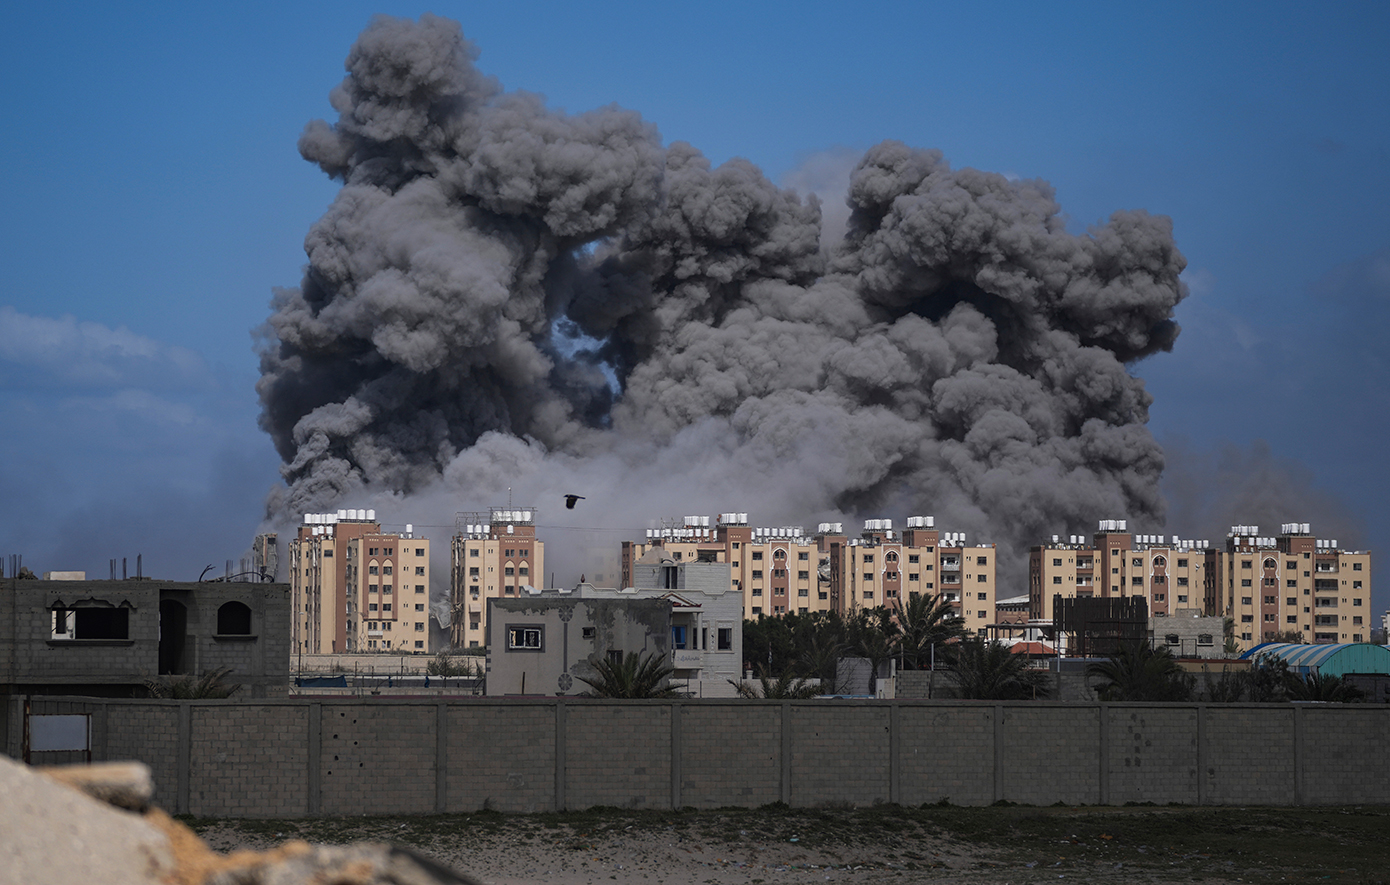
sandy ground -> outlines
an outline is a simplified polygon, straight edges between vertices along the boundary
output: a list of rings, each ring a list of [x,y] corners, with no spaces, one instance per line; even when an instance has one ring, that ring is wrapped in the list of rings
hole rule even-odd
[[[454,869],[479,878],[486,885],[519,885],[536,882],[551,885],[760,885],[841,882],[874,885],[878,883],[1029,883],[1071,881],[1096,883],[1241,882],[1233,871],[1207,870],[1195,878],[1189,863],[1169,875],[1154,867],[1108,862],[1102,855],[1092,859],[1016,858],[934,837],[886,840],[882,844],[815,850],[791,841],[773,843],[756,841],[716,844],[674,831],[592,835],[563,827],[541,833],[508,833],[478,838],[459,835],[438,837],[425,842],[412,838],[402,844]],[[272,835],[249,836],[230,826],[216,825],[201,834],[218,851],[246,848],[265,849],[278,843]],[[362,836],[390,839],[388,834],[376,831]]]

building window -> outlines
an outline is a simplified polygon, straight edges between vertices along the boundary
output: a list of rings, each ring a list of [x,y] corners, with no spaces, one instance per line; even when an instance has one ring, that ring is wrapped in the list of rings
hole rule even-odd
[[[976,612],[979,619],[985,619],[987,616],[986,611],[981,610]]]
[[[1051,583],[1059,585],[1063,582],[1061,576],[1054,576]]]
[[[1180,638],[1178,634],[1165,634],[1165,643],[1170,646],[1176,646],[1180,644]]]
[[[862,556],[862,560],[865,564],[869,564],[874,562],[874,554],[866,554]]]
[[[1353,606],[1359,607],[1362,606],[1363,602],[1362,598],[1353,598]]]
[[[392,566],[388,564],[383,567],[382,574],[387,575],[393,574]]]
[[[1352,571],[1362,571],[1362,563],[1358,562],[1352,563]]]
[[[988,594],[984,592],[977,593],[977,598],[983,601],[987,601],[988,597]]]
[[[416,632],[424,632],[425,628],[425,624],[422,622],[415,622],[414,627]]]
[[[987,582],[987,574],[981,574],[977,576],[977,583],[983,583]]]
[[[803,587],[798,589],[798,596],[803,597],[809,597],[809,588]]]
[[[978,556],[976,559],[977,564],[982,565],[988,565],[988,556]]]
[[[1203,634],[1198,634],[1197,643],[1200,646],[1209,646],[1213,645],[1213,635],[1211,634],[1201,633]]]
[[[250,608],[241,602],[233,601],[226,603],[219,608],[217,614],[217,635],[250,635],[252,631],[252,614]]]
[[[543,625],[507,625],[507,650],[528,651],[543,651]]]
[[[370,565],[368,568],[368,574],[373,575],[379,574],[379,567],[375,565]]]
[[[809,571],[805,570],[799,570],[798,573],[798,580],[809,580]]]
[[[1242,579],[1241,584],[1242,587],[1252,587],[1252,579],[1246,579]]]
[[[471,548],[469,551],[469,556],[472,558],[476,558],[480,556],[480,551],[476,548]]]
[[[752,613],[755,615],[759,615],[762,614],[762,608],[758,606],[754,606],[752,609]]]
[[[754,587],[751,592],[753,597],[761,597],[763,594],[763,589],[760,587]]]
[[[809,561],[809,554],[803,551],[798,553],[798,561]]]
[[[424,604],[415,604],[415,611],[420,612],[424,612],[425,608]]]
[[[378,603],[368,603],[368,611],[378,611]]]
[[[730,627],[719,627],[717,630],[717,650],[724,651],[731,651],[733,648],[733,629]]]
[[[415,593],[420,594],[425,593],[425,585],[415,585]]]
[[[1061,558],[1053,558],[1052,563],[1053,567],[1059,567],[1063,564]]]
[[[751,575],[752,580],[761,580],[763,577],[763,570],[752,570]]]
[[[752,561],[760,561],[763,559],[763,555],[762,551],[754,551],[751,556]]]
[[[671,640],[673,649],[687,649],[687,627],[684,625],[671,625]]]
[[[1183,558],[1177,559],[1177,568],[1188,568],[1188,560]]]
[[[1187,577],[1178,577],[1176,580],[1177,585],[1180,587],[1185,587],[1189,585]]]
[[[1241,616],[1242,623],[1253,623],[1253,615],[1246,614]]]
[[[909,573],[908,578],[909,582],[915,582],[919,581],[919,573]]]
[[[425,568],[422,566],[416,566],[415,569],[415,575],[420,576],[425,576]]]
[[[129,608],[84,607],[68,609],[54,607],[52,614],[52,639],[92,640],[129,640]]]
[[[1143,586],[1143,580],[1141,576],[1132,577],[1131,582],[1133,586]]]
[[[414,647],[417,649],[423,649],[425,645],[424,640],[416,640],[414,643]]]
[[[869,572],[865,572],[863,575],[863,581],[866,583],[872,583],[873,579],[873,574]]]
[[[1144,563],[1142,558],[1134,557],[1136,558],[1132,558],[1132,567],[1143,567]]]

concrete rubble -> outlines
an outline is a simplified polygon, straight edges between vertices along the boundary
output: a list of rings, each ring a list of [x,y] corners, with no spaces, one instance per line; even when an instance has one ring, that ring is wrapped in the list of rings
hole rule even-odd
[[[154,790],[148,767],[134,762],[34,769],[0,755],[0,857],[5,880],[20,885],[59,885],[88,881],[114,885],[370,885],[479,885],[477,880],[452,871],[410,851],[382,843],[361,843],[345,846],[314,846],[295,840],[266,852],[241,852],[225,855],[213,851],[189,828],[148,804]]]

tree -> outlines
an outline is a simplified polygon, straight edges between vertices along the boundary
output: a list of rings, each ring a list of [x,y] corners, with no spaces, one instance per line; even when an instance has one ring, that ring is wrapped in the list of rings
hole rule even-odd
[[[988,641],[978,638],[966,638],[958,644],[951,668],[958,683],[952,693],[959,698],[989,700],[1012,700],[1046,698],[1049,693],[1047,673],[1031,668],[1026,656],[1012,654],[1009,646],[996,641]]]
[[[779,677],[773,678],[765,666],[759,665],[756,685],[745,681],[726,680],[734,686],[740,697],[752,699],[808,699],[821,693],[820,687],[812,683],[792,670],[784,671]]]
[[[1223,651],[1228,655],[1234,655],[1240,653],[1240,647],[1235,637],[1235,622],[1233,617],[1228,616],[1223,619],[1223,632],[1224,640]]]
[[[679,696],[679,692],[669,685],[668,678],[675,668],[666,663],[664,655],[628,652],[621,661],[616,663],[604,658],[591,657],[588,662],[597,674],[592,678],[578,676],[579,680],[591,686],[591,690],[583,694],[587,697],[621,699],[670,698]]]
[[[1097,693],[1103,701],[1182,701],[1190,698],[1196,678],[1184,672],[1166,647],[1155,649],[1146,641],[1130,641],[1121,643],[1116,652],[1104,660],[1091,663],[1087,668],[1087,676],[1098,679]]]
[[[1233,703],[1241,701],[1248,689],[1251,681],[1247,672],[1234,671],[1224,668],[1219,678],[1213,679],[1210,672],[1204,673],[1205,688],[1204,692],[1206,700],[1213,703]]]
[[[885,630],[886,610],[880,610],[875,614],[862,610],[850,621],[851,644],[852,650],[868,660],[871,668],[869,680],[869,694],[876,694],[877,674],[882,665],[897,655],[898,651],[897,637]]]
[[[1289,630],[1272,633],[1266,640],[1268,642],[1298,644],[1304,644],[1303,632],[1295,630]]]
[[[446,677],[469,677],[477,675],[474,663],[467,661],[456,661],[444,652],[440,652],[426,666],[426,675]]]
[[[925,669],[931,666],[933,647],[939,647],[949,641],[961,638],[964,634],[964,621],[939,594],[913,592],[909,594],[907,603],[891,613],[883,625],[897,643],[904,669]]]
[[[232,668],[222,668],[205,672],[200,678],[191,675],[161,680],[146,680],[145,684],[152,698],[182,699],[223,699],[231,696],[240,688],[240,684],[227,684],[223,680],[232,672]]]
[[[1295,673],[1289,673],[1286,682],[1286,691],[1290,700],[1344,703],[1362,701],[1365,694],[1357,687],[1347,682],[1343,677],[1331,675],[1322,675],[1315,672],[1310,672],[1301,677]]]

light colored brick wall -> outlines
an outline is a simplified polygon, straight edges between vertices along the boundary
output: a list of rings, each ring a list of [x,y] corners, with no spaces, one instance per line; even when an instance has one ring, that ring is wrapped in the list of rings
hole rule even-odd
[[[1293,722],[1295,711],[1289,704],[1257,706],[1237,706],[1213,705],[1208,707],[1204,732],[1204,801],[1209,804],[1249,804],[1290,805],[1295,803],[1294,771],[1295,767]]]
[[[583,808],[599,805],[635,808],[661,808],[670,806],[670,733],[671,713],[669,704],[648,702],[617,704],[576,702],[567,706],[565,758],[567,776],[566,803],[568,808]]]
[[[377,814],[432,813],[435,809],[436,787],[436,705],[365,704],[328,704],[321,706],[320,755],[321,812],[327,814],[359,814],[365,803]]]
[[[1002,785],[1002,798],[1015,803],[1045,805],[1059,801],[1069,804],[1098,803],[1100,794],[1099,753],[1100,707],[1057,704],[1026,704],[1003,705],[1003,719],[999,733],[1002,743],[998,775]]]
[[[308,746],[310,705],[306,704],[213,704],[194,704],[191,712],[190,795],[189,810],[193,815],[232,817],[269,817],[302,815],[308,809]],[[357,810],[364,811],[372,806],[362,803]]]
[[[701,808],[721,807],[728,805],[757,806],[781,801],[781,706],[761,705],[751,707],[739,700],[728,704],[686,704],[681,706],[681,805]]]
[[[1288,804],[1388,803],[1390,777],[1379,763],[1390,732],[1390,709],[1372,706],[1084,704],[947,701],[727,701],[478,700],[444,702],[446,811],[530,812],[591,807],[758,806],[788,798],[793,806],[938,802],[980,806],[998,799],[1037,805],[1093,803]],[[33,701],[33,713],[92,713],[94,759],[133,758],[154,766],[159,803],[177,810],[181,759],[188,758],[188,811],[197,815],[232,817],[300,816],[309,813],[431,813],[438,803],[438,704],[388,700],[195,702],[42,698]],[[179,747],[179,716],[187,710],[191,744]],[[672,747],[680,746],[678,790],[672,790]],[[10,728],[10,753],[18,754],[18,729]],[[35,762],[79,761],[53,755]]]
[[[140,759],[150,766],[155,789],[154,802],[171,811],[177,807],[179,727],[179,705],[173,701],[156,706],[106,706],[106,725],[104,755],[106,760]]]
[[[939,706],[900,706],[901,751],[900,762],[901,804],[914,805],[946,799],[958,805],[986,805],[993,802],[994,736],[995,708],[988,705]]]
[[[1302,802],[1309,804],[1382,804],[1390,800],[1390,773],[1382,759],[1372,764],[1366,763],[1367,743],[1383,750],[1390,742],[1390,710],[1382,706],[1357,705],[1353,706],[1310,706],[1299,711],[1301,716]]]
[[[486,808],[507,812],[534,812],[552,810],[555,805],[556,712],[553,702],[473,702],[450,705],[446,712],[447,811],[472,811]]]
[[[889,729],[889,711],[886,705],[861,702],[794,704],[791,708],[791,804],[795,806],[815,806],[834,803],[872,804],[890,801]]]
[[[1198,711],[1196,707],[1172,707],[1152,705],[1141,707],[1102,707],[1106,719],[1109,790],[1110,797],[1124,796],[1123,801],[1193,804],[1198,803]]]

